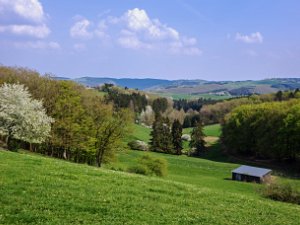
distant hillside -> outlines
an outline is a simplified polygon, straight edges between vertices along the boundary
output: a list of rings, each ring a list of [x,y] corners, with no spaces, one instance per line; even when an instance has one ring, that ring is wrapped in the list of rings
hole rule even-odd
[[[75,81],[82,84],[93,87],[96,86],[103,85],[104,83],[108,83],[113,84],[117,86],[126,87],[134,89],[138,89],[142,90],[150,88],[157,86],[165,85],[169,85],[173,83],[173,81],[168,80],[156,79],[152,79],[148,78],[142,79],[120,78],[122,79],[112,78],[101,78],[87,77],[83,77],[81,78],[77,78],[73,80]]]
[[[194,80],[173,80],[155,79],[147,78],[143,79],[125,78],[118,79],[114,78],[107,78],[84,77],[73,79],[73,80],[84,85],[91,87],[102,85],[105,83],[110,83],[121,87],[125,87],[142,90],[164,96],[176,98],[197,98],[201,97],[208,98],[227,98],[255,94],[262,94],[273,93],[279,91],[292,90],[300,88],[300,78],[285,78],[267,79],[255,81],[250,80],[244,81],[216,81]],[[65,79],[61,77],[56,77],[56,79]]]

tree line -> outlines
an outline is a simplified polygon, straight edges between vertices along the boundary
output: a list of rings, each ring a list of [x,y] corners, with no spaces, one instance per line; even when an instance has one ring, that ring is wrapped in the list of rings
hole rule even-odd
[[[113,104],[105,102],[102,96],[95,90],[89,90],[82,86],[71,81],[61,81],[53,79],[51,74],[42,76],[38,73],[34,71],[22,68],[15,68],[0,66],[0,87],[9,84],[20,84],[27,88],[32,99],[41,102],[47,116],[53,119],[49,135],[42,144],[38,143],[34,144],[32,150],[44,154],[51,156],[65,159],[76,162],[100,166],[104,162],[113,158],[116,151],[123,148],[122,138],[129,132],[128,125],[132,120],[132,113],[127,109],[121,109],[115,110]],[[15,143],[19,144],[26,148],[29,141],[19,138],[16,134],[13,138]],[[3,131],[0,135],[5,141],[7,135]],[[0,121],[4,121],[6,118],[0,115]],[[26,132],[33,131],[25,126]],[[0,107],[0,111],[4,108],[3,103]],[[2,129],[4,124],[0,122]]]
[[[259,158],[281,160],[296,160],[300,153],[300,99],[292,99],[288,101],[282,101],[243,105],[236,108],[226,116],[222,129],[222,141],[229,153],[256,157]]]

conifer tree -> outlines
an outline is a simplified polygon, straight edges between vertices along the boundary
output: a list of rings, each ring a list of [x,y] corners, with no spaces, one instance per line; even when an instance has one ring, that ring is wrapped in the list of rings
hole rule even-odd
[[[162,118],[161,114],[156,114],[156,117],[152,127],[151,136],[152,137],[150,143],[151,147],[151,151],[155,151],[169,153],[173,153],[174,149],[173,151],[172,136],[170,130],[170,124],[168,119],[166,118]]]
[[[182,154],[181,149],[182,151],[182,138],[181,140],[182,132],[182,126],[179,121],[179,120],[176,119],[173,123],[172,128],[172,137],[173,145],[177,155],[181,155]]]
[[[194,128],[193,129],[191,133],[191,140],[189,146],[195,150],[194,154],[197,155],[198,155],[205,150],[205,142],[204,138],[205,136],[203,131],[203,127],[201,122],[198,122]]]

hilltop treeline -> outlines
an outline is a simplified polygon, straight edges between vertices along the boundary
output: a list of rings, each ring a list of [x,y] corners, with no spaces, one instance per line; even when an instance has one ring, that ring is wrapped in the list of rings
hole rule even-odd
[[[222,140],[228,152],[230,153],[256,157],[260,158],[282,160],[288,159],[291,160],[296,160],[300,153],[300,99],[293,99],[293,100],[281,102],[272,102],[239,106],[226,116],[222,130]]]
[[[203,105],[203,106],[200,111],[201,120],[206,124],[209,124],[222,123],[225,116],[227,114],[233,110],[235,108],[241,105],[250,104],[258,104],[266,102],[283,101],[287,101],[291,99],[299,99],[300,97],[300,93],[299,89],[297,89],[293,91],[284,91],[286,92],[278,91],[277,93],[260,95],[253,95],[246,97],[242,97],[226,100],[212,104]]]
[[[113,105],[104,101],[97,91],[93,90],[89,90],[80,85],[71,81],[60,81],[52,79],[51,76],[42,76],[38,73],[34,71],[22,68],[15,68],[0,66],[0,85],[7,83],[17,83],[22,84],[27,87],[33,98],[42,100],[46,113],[54,119],[51,129],[51,135],[44,144],[34,146],[35,151],[51,156],[65,159],[77,162],[101,165],[103,161],[113,158],[115,151],[123,147],[121,140],[128,131],[128,124],[131,120],[131,113],[125,109],[114,110]],[[21,144],[26,147],[26,143],[19,143]]]

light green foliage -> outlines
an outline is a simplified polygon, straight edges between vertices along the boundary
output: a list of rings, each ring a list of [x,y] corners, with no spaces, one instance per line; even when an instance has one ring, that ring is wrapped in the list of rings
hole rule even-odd
[[[54,80],[49,76],[40,76],[37,72],[26,69],[5,67],[0,67],[0,83],[20,83],[27,87],[29,91],[35,99],[42,101],[48,115],[55,119],[55,121],[52,126],[51,134],[47,142],[41,145],[36,145],[35,151],[44,154],[66,159],[72,161],[94,165],[97,163],[99,165],[104,161],[109,161],[113,159],[116,151],[123,148],[122,138],[129,133],[127,125],[131,118],[131,114],[125,110],[120,110],[116,113],[111,104],[105,104],[105,103],[97,90],[89,90],[80,85],[71,81],[60,81]],[[27,136],[30,130],[32,133],[34,123],[30,123],[25,131]],[[36,129],[40,134],[43,126],[37,126]],[[32,118],[34,114],[30,114],[30,119],[38,121],[37,117]]]
[[[0,88],[0,134],[7,136],[8,148],[10,139],[12,138],[28,142],[29,143],[42,143],[46,138],[50,136],[51,123],[54,122],[52,118],[47,116],[47,115],[41,101],[35,100],[33,99],[28,91],[23,85],[15,84],[3,84]]]
[[[223,140],[229,151],[234,153],[280,160],[289,159],[296,160],[300,152],[300,138],[299,134],[300,128],[300,116],[299,114],[300,104],[299,100],[291,100],[286,102],[266,103],[251,105],[246,105],[238,107],[229,114],[225,120],[225,123],[223,127]]]
[[[145,166],[149,172],[149,174],[158,176],[163,177],[167,175],[167,162],[166,160],[162,158],[154,157],[148,154],[149,155],[143,155],[139,160],[139,164]]]

